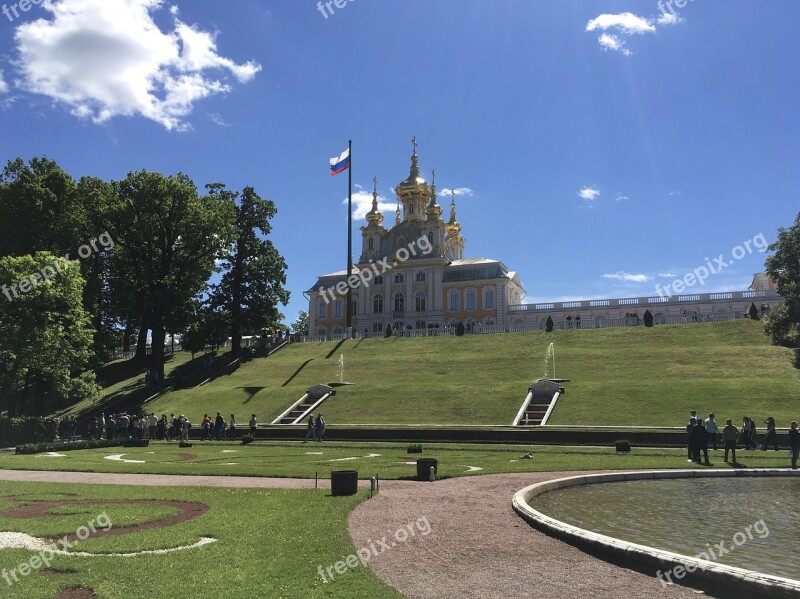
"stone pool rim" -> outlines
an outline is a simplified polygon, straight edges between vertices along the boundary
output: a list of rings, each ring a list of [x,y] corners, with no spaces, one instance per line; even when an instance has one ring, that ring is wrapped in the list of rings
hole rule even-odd
[[[568,542],[607,561],[613,561],[628,567],[637,567],[643,572],[655,577],[657,572],[670,572],[677,566],[692,566],[696,568],[692,573],[687,571],[678,584],[720,592],[729,592],[734,589],[740,593],[748,593],[756,597],[800,597],[800,581],[705,560],[626,541],[577,527],[551,517],[532,508],[528,503],[532,498],[551,491],[590,484],[667,479],[758,477],[785,477],[800,476],[800,471],[788,469],[739,469],[735,470],[678,470],[632,471],[571,476],[532,484],[515,493],[512,500],[512,508],[532,526],[555,537]]]

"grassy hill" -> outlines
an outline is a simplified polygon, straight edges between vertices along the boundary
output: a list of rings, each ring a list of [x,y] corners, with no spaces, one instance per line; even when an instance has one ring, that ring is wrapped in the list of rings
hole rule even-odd
[[[720,420],[748,415],[761,420],[773,414],[782,428],[796,417],[800,388],[791,350],[771,346],[759,322],[740,320],[723,323],[566,331],[414,339],[408,338],[349,340],[338,346],[332,343],[295,344],[266,359],[256,359],[202,387],[173,391],[153,402],[147,411],[187,414],[194,423],[206,412],[235,413],[243,425],[254,411],[262,424],[273,420],[312,385],[338,380],[338,356],[345,354],[345,380],[356,384],[342,388],[322,409],[328,423],[481,424],[511,424],[531,381],[544,375],[544,352],[551,341],[555,344],[557,377],[571,379],[549,424],[674,426],[684,424],[691,408],[703,413],[715,411]]]

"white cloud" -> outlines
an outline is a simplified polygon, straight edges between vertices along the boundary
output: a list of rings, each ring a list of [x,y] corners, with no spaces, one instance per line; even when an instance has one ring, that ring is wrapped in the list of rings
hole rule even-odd
[[[617,194],[616,200],[617,202],[630,200],[629,199],[629,197],[622,194]]]
[[[588,201],[592,201],[600,196],[600,191],[596,187],[590,186],[584,186],[578,193],[579,197],[583,199]]]
[[[626,56],[632,55],[632,53],[629,49],[625,48],[625,42],[617,36],[613,34],[602,33],[598,38],[600,46],[607,50],[619,51]]]
[[[595,18],[589,21],[586,27],[586,31],[615,29],[620,31],[629,35],[639,33],[654,32],[656,29],[650,21],[644,18],[628,12],[617,14],[602,14]]]
[[[677,276],[677,274],[669,272],[665,272],[667,273],[659,273],[658,276],[662,278],[676,278]]]
[[[3,72],[4,71],[0,70],[0,94],[8,92],[8,85],[5,81],[3,77]]]
[[[662,14],[656,21],[658,25],[668,26],[669,25],[674,25],[683,22],[684,20],[676,14],[672,13],[662,12]]]
[[[214,35],[180,21],[174,8],[170,10],[174,18],[174,30],[162,33],[150,14],[162,8],[163,0],[54,0],[41,6],[53,14],[49,20],[41,19],[21,25],[16,29],[15,40],[19,55],[20,87],[34,93],[45,95],[68,106],[74,115],[103,123],[114,117],[139,115],[157,122],[169,130],[184,130],[192,128],[185,120],[198,100],[212,95],[232,91],[229,76],[241,84],[252,80],[262,67],[251,61],[239,64],[218,54]]]
[[[633,274],[623,271],[619,271],[615,273],[607,273],[602,275],[603,278],[617,280],[629,283],[643,283],[649,281],[650,277],[644,274]]]
[[[371,211],[372,207],[373,193],[360,185],[356,184],[352,197],[353,218],[363,220],[366,214]],[[378,208],[385,216],[388,220],[388,213],[391,213],[392,219],[397,206],[396,202],[391,202],[386,198],[379,194],[378,199]],[[345,196],[343,204],[347,204],[348,200]]]
[[[464,187],[449,189],[451,188],[444,188],[439,192],[436,193],[441,197],[444,196],[450,196],[452,191],[455,196],[473,196],[473,190],[469,188]]]

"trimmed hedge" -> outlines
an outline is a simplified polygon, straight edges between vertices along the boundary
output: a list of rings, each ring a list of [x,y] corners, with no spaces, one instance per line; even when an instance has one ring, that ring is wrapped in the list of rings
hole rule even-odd
[[[112,447],[119,447],[124,445],[124,440],[120,439],[118,440],[92,440],[78,441],[71,443],[60,442],[44,443],[30,443],[17,445],[16,450],[16,454],[28,455],[52,451],[55,452]]]
[[[36,417],[19,417],[11,418],[0,416],[0,446],[6,447],[26,443],[53,443],[57,438],[59,423],[57,419]]]
[[[253,435],[249,434],[246,434],[242,436],[241,441],[243,445],[246,445],[252,443],[255,439]]]

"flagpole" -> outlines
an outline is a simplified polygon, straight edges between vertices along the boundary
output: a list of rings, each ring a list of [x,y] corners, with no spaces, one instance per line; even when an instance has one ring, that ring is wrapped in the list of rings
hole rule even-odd
[[[352,309],[351,296],[352,290],[349,283],[352,272],[352,178],[352,140],[349,140],[348,147],[350,164],[348,170],[348,232],[347,255],[347,279],[348,283],[347,287],[346,304],[346,334],[348,338],[352,336],[351,330],[352,324]]]

